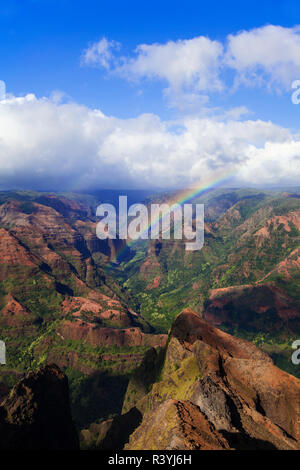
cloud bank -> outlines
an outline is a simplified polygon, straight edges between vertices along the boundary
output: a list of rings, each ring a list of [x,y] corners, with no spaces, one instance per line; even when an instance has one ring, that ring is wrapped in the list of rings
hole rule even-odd
[[[292,134],[289,130],[273,124],[259,120],[237,121],[229,115],[221,120],[214,118],[184,117],[180,122],[164,122],[154,114],[145,114],[133,119],[121,119],[106,116],[99,110],[94,110],[74,103],[64,104],[44,98],[40,100],[31,94],[21,98],[11,97],[0,102],[0,188],[60,189],[113,188],[137,188],[154,187],[168,188],[185,187],[206,179],[229,175],[233,175],[235,184],[298,184],[300,176],[300,137]]]

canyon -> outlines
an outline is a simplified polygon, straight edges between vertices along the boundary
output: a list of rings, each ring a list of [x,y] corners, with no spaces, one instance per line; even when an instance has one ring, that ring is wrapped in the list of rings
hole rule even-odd
[[[113,201],[89,195],[22,192],[0,192],[0,337],[7,347],[7,363],[0,366],[0,401],[5,401],[25,377],[51,366],[68,380],[71,415],[83,448],[112,449],[253,449],[295,449],[300,439],[295,419],[299,398],[299,368],[291,361],[293,341],[299,339],[300,325],[299,251],[300,247],[300,198],[297,193],[244,190],[218,190],[199,198],[197,202],[205,204],[205,242],[202,250],[191,252],[185,251],[184,240],[138,240],[127,247],[126,240],[99,240],[96,235],[95,209],[99,203]],[[143,203],[161,203],[175,199],[173,194],[155,194]],[[163,433],[157,433],[155,427],[164,422]]]

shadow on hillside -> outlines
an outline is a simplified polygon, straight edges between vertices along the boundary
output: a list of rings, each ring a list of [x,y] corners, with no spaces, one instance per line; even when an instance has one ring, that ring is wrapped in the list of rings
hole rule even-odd
[[[222,429],[221,433],[227,440],[230,446],[231,447],[236,450],[278,450],[276,446],[269,442],[259,439],[253,438],[247,435],[240,433],[229,432]]]
[[[111,375],[106,372],[95,372],[93,375],[77,377],[75,378],[69,377],[71,404],[73,418],[79,428],[87,428],[92,423],[99,422],[112,416],[121,413],[124,398],[128,384],[128,378],[120,375]]]
[[[122,450],[127,442],[128,443],[130,435],[132,434],[142,421],[142,415],[140,411],[134,406],[130,411],[123,415],[116,416],[114,419],[110,428],[102,442],[98,450]]]

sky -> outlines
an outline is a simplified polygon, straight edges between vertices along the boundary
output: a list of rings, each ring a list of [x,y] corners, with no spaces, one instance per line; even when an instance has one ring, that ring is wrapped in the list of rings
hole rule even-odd
[[[106,2],[90,0],[3,0],[0,4],[0,80],[6,84],[6,95],[0,85],[0,189],[80,190],[108,188],[145,188],[168,189],[188,187],[222,179],[235,186],[259,186],[299,185],[300,171],[300,47],[300,4],[293,0],[228,1],[172,0],[141,2],[131,0]]]

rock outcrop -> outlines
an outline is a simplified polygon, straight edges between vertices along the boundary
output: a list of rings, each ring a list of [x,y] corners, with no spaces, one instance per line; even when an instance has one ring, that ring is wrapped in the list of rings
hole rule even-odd
[[[167,335],[163,334],[158,334],[154,335],[150,334],[144,334],[140,328],[134,327],[124,329],[100,327],[93,323],[83,321],[79,319],[72,322],[68,321],[64,321],[60,325],[58,332],[62,337],[74,340],[79,340],[84,343],[88,343],[93,346],[114,346],[118,347],[125,346],[147,346],[151,347],[156,346],[165,346],[167,339]]]
[[[146,449],[157,450],[224,450],[230,448],[227,441],[215,428],[197,406],[188,401],[181,401],[169,399],[165,401],[160,405],[151,413],[147,413],[144,418],[143,423],[134,433],[126,449],[142,450]]]
[[[49,365],[26,375],[10,392],[0,406],[0,450],[75,450],[79,448],[79,442],[75,426],[72,420],[69,399],[68,380],[64,373],[55,365]]]

